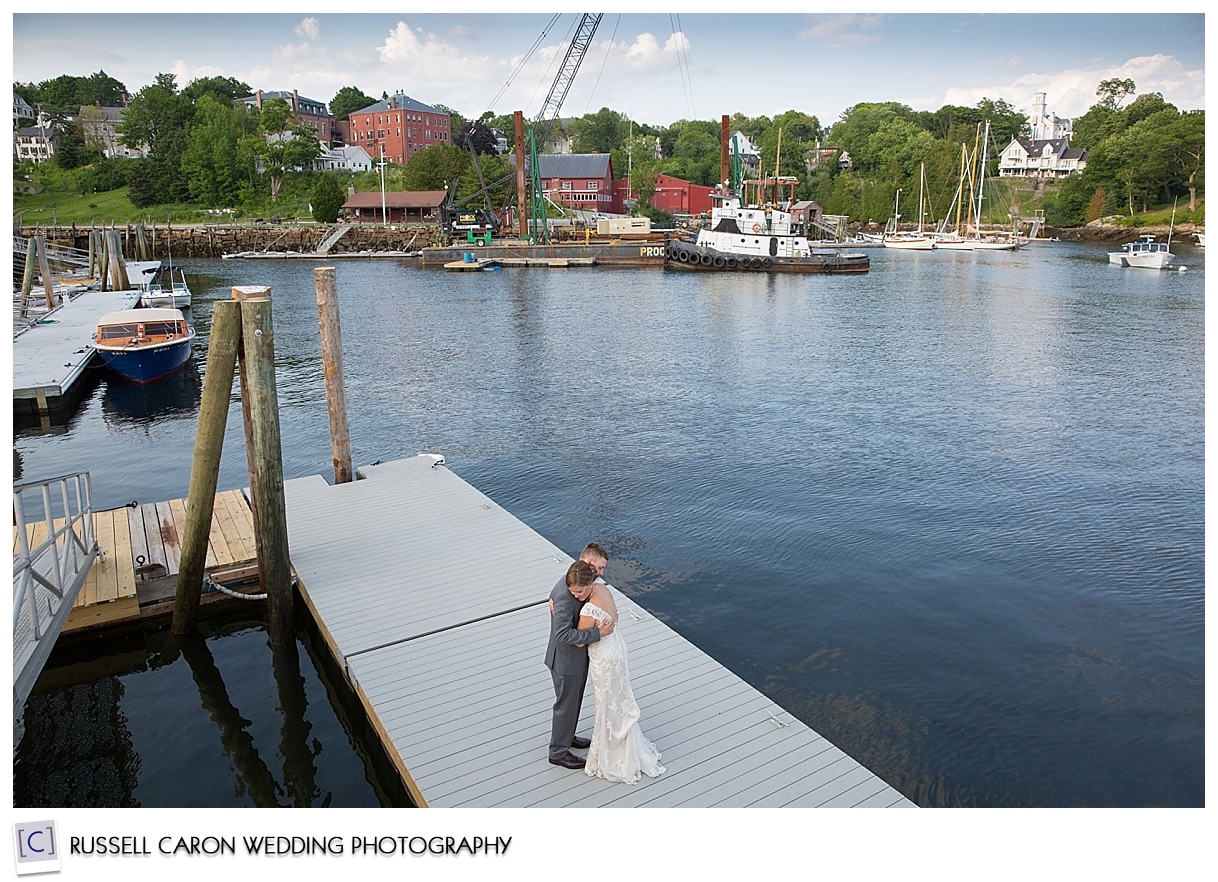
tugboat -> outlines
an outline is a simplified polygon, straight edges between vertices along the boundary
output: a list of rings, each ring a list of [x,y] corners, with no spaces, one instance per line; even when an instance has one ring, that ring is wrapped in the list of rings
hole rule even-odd
[[[739,197],[711,194],[717,204],[712,207],[710,226],[701,230],[693,241],[670,238],[665,245],[665,266],[672,269],[698,271],[748,271],[774,273],[867,273],[871,262],[865,253],[812,248],[813,240],[798,234],[789,212],[776,208],[743,207]]]

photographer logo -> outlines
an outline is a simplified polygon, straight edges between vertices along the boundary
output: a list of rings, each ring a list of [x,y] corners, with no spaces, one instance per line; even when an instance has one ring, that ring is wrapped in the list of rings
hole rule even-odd
[[[57,830],[54,821],[14,823],[14,838],[16,869],[17,875],[25,875],[60,871]]]

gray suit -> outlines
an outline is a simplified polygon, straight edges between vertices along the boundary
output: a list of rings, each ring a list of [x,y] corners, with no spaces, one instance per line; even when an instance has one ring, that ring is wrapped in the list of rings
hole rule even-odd
[[[556,699],[553,710],[552,733],[548,756],[555,759],[562,757],[569,749],[577,728],[588,672],[588,656],[586,646],[601,639],[599,629],[595,627],[579,631],[576,626],[583,603],[572,596],[563,576],[551,592],[550,598],[554,603],[550,634],[545,656],[545,664],[550,668],[554,684]]]

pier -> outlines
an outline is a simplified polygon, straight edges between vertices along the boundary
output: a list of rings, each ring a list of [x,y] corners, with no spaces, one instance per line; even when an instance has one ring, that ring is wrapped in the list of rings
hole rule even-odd
[[[138,290],[108,291],[89,290],[64,300],[61,304],[30,319],[23,328],[15,318],[13,346],[13,392],[15,413],[45,413],[66,408],[70,404],[74,391],[96,354],[92,346],[92,336],[99,318],[105,313],[134,307],[140,295]]]
[[[607,782],[545,762],[554,692],[543,658],[548,625],[548,592],[573,559],[451,471],[439,455],[423,455],[361,468],[356,481],[332,485],[319,475],[285,481],[290,553],[298,593],[416,805],[443,807],[648,807],[913,806],[900,793],[615,588],[622,632],[629,646],[633,686],[642,711],[642,727],[663,753],[666,774],[631,787]],[[209,565],[240,567],[239,556],[252,553],[253,526],[240,492],[218,493],[209,549]],[[177,536],[179,502],[142,506],[139,519],[145,539]],[[113,519],[119,535],[125,518],[134,538],[131,552],[106,555],[123,572],[138,557],[134,508]],[[148,560],[170,571],[176,566],[177,543],[168,541],[157,558],[154,541]],[[593,713],[589,686],[579,729],[589,731]]]

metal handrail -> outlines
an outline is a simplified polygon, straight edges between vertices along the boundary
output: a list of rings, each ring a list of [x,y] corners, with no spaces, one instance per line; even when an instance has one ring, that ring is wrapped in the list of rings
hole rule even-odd
[[[91,480],[88,472],[80,472],[42,480],[13,484],[15,546],[14,559],[13,641],[15,718],[19,717],[21,708],[46,660],[95,559],[102,553],[97,544],[92,517]],[[45,530],[45,538],[31,547],[31,539],[38,528]]]

